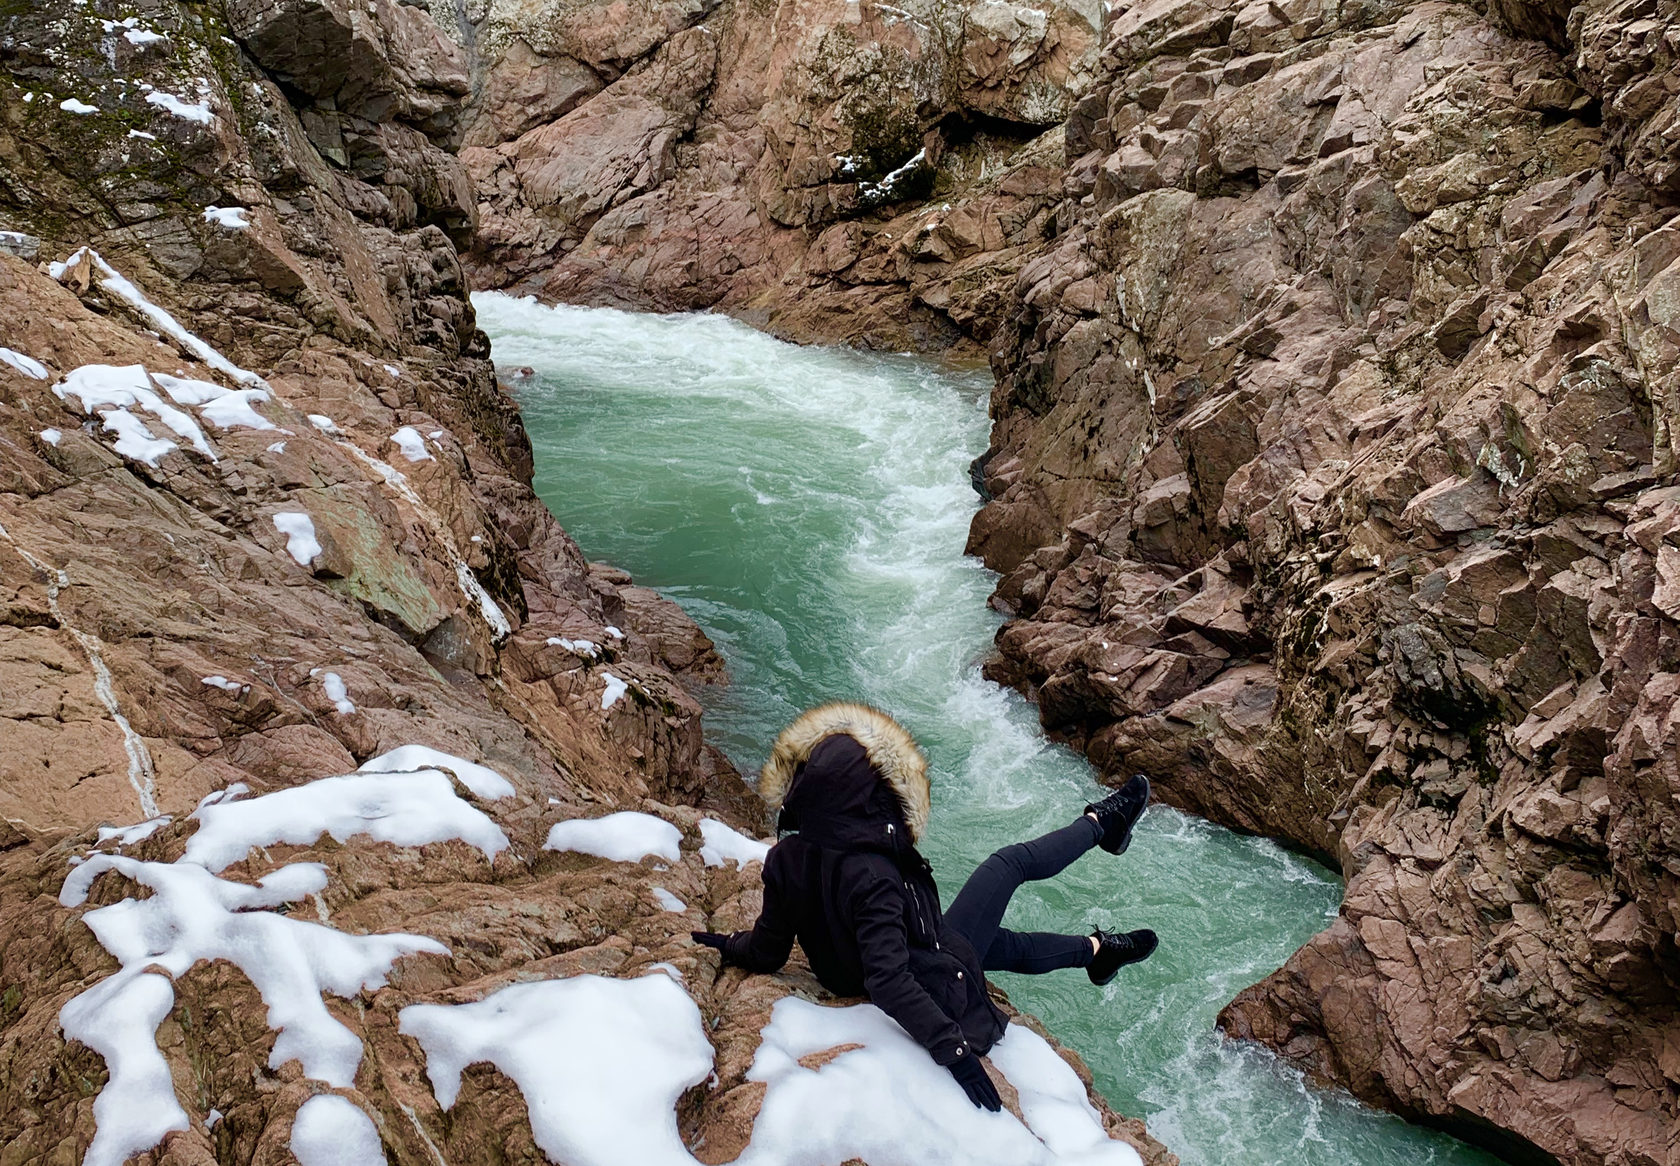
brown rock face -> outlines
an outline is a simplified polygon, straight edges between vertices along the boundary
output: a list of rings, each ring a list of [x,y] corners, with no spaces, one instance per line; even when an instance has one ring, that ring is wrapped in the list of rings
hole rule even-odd
[[[1676,11],[1653,4],[1276,4],[1149,0],[1116,8],[1106,26],[1102,74],[1069,119],[1064,235],[1022,267],[993,358],[995,431],[970,548],[1005,573],[995,601],[1010,614],[991,672],[1037,697],[1045,721],[1117,779],[1143,769],[1169,800],[1239,828],[1278,836],[1338,863],[1350,881],[1341,919],[1223,1014],[1227,1031],[1271,1043],[1322,1079],[1507,1150],[1575,1163],[1674,1163],[1680,1140],[1680,840],[1673,808],[1680,793],[1680,500],[1674,287],[1680,265]]]
[[[741,926],[758,912],[758,867],[707,866],[698,851],[707,814],[760,833],[763,805],[701,733],[699,685],[726,681],[714,647],[676,605],[584,556],[530,491],[531,453],[517,410],[497,385],[453,241],[471,237],[474,199],[453,148],[468,62],[422,11],[381,1],[230,4],[225,13],[166,0],[133,17],[95,5],[0,12],[0,320],[0,1007],[0,1163],[282,1164],[296,1161],[312,1114],[348,1114],[390,1163],[542,1161],[521,1085],[484,1061],[468,1067],[454,1109],[440,1109],[426,1053],[399,1019],[405,1005],[473,1002],[513,983],[678,974],[716,1055],[716,1089],[692,1088],[668,1114],[689,1146],[742,1147],[765,1089],[744,1079],[776,1000],[821,994],[804,970],[744,980],[687,939],[690,928]],[[623,809],[654,813],[683,845],[661,865],[544,850],[551,824]],[[212,807],[248,814],[264,837],[203,858]],[[353,786],[348,825],[282,811]],[[1167,1166],[1173,1159],[1141,1129],[1102,1107],[1103,1128]],[[407,846],[396,836],[442,806],[450,828]],[[386,951],[356,974],[332,970],[346,952]],[[299,1051],[306,1028],[332,1040]]]
[[[1027,5],[1000,2],[879,4],[826,0],[516,4],[499,0],[470,29],[475,85],[462,156],[476,184],[481,231],[468,261],[476,283],[565,301],[669,309],[720,308],[798,340],[851,340],[878,347],[978,351],[1000,325],[1008,287],[1025,254],[1055,233],[1049,210],[1061,191],[1061,123],[1090,81],[1098,48],[1092,12],[1047,0]]]

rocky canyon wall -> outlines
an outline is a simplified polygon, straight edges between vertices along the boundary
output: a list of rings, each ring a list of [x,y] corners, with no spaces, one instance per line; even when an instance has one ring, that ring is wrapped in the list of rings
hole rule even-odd
[[[808,974],[743,979],[687,940],[690,927],[734,928],[757,914],[757,870],[717,857],[753,851],[725,825],[761,832],[760,804],[701,733],[698,686],[724,680],[720,659],[682,611],[608,566],[590,565],[530,490],[531,452],[514,403],[496,381],[457,248],[474,245],[478,197],[458,144],[490,123],[471,95],[473,59],[422,10],[377,0],[94,3],[0,8],[0,690],[0,1163],[283,1163],[309,1161],[532,1161],[565,1153],[532,1097],[523,1025],[482,1020],[448,1090],[450,1046],[420,1043],[452,1010],[533,982],[644,996],[691,1018],[712,1084],[621,1084],[654,1090],[645,1121],[621,1122],[623,1136],[679,1137],[709,1162],[731,1161],[746,1144],[767,1085],[746,1079],[774,1004],[792,994],[819,995]],[[550,849],[551,826],[628,809],[631,852]],[[576,1069],[600,1049],[566,1029],[537,1029],[547,1055]],[[1171,1156],[1104,1108],[1094,1128],[1134,1141],[1157,1163]],[[673,1070],[656,1040],[648,1063],[656,1080]]]
[[[1061,196],[1062,123],[1096,74],[1100,5],[936,0],[716,0],[535,3],[493,0],[461,10],[456,23],[477,79],[461,156],[475,183],[482,228],[467,265],[477,283],[556,300],[670,310],[718,308],[793,339],[980,355],[1000,324],[1022,259],[1055,233],[1052,208]]]
[[[1641,1165],[1680,1162],[1680,479],[1676,478],[1680,335],[1680,7],[1652,0],[1568,4],[1146,0],[1116,7],[1106,24],[1099,74],[1065,126],[1067,176],[1055,240],[1022,266],[993,351],[995,429],[970,548],[1004,574],[995,601],[1009,614],[990,673],[1035,697],[1046,726],[1083,749],[1111,779],[1143,770],[1176,805],[1322,854],[1349,878],[1339,920],[1223,1013],[1226,1031],[1267,1042],[1322,1080],[1494,1146],[1518,1160]]]

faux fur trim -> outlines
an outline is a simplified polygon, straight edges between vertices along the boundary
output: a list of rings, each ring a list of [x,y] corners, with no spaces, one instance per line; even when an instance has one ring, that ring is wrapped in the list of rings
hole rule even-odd
[[[930,811],[930,785],[925,757],[909,732],[887,713],[859,703],[837,702],[815,707],[801,714],[778,736],[761,773],[758,792],[773,810],[779,808],[798,766],[807,760],[813,748],[824,738],[843,732],[863,745],[870,761],[897,794],[913,841],[918,843],[926,827]]]

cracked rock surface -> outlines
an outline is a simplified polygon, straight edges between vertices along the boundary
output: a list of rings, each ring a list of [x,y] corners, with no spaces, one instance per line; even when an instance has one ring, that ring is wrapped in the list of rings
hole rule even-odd
[[[1035,697],[1046,726],[1084,750],[1113,782],[1145,770],[1167,800],[1236,827],[1285,839],[1338,865],[1349,880],[1341,918],[1222,1015],[1227,1032],[1271,1044],[1316,1077],[1512,1154],[1587,1164],[1673,1163],[1680,1152],[1680,702],[1680,462],[1675,448],[1680,106],[1680,14],[1671,3],[1290,3],[1142,0],[1110,14],[1098,77],[1067,121],[1062,235],[1022,265],[994,349],[993,443],[979,469],[990,500],[973,525],[969,547],[1004,574],[994,601],[1010,615],[989,672]]]

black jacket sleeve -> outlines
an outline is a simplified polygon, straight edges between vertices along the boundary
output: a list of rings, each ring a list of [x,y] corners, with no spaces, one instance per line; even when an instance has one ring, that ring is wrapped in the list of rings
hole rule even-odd
[[[858,880],[847,904],[858,943],[868,997],[929,1051],[936,1063],[946,1066],[971,1054],[960,1025],[944,1011],[912,974],[905,917],[905,898],[899,884],[886,876]]]
[[[795,937],[795,920],[782,885],[781,865],[773,848],[764,865],[761,876],[764,886],[761,914],[751,930],[731,933],[722,949],[724,961],[756,973],[770,973],[779,970],[788,960]]]

